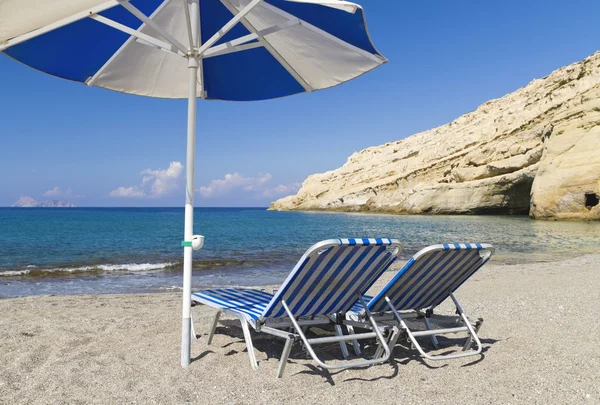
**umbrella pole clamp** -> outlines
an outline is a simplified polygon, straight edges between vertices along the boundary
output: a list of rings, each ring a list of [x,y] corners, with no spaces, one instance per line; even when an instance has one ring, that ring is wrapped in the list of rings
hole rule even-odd
[[[191,241],[182,241],[181,244],[182,247],[191,247],[195,251],[200,250],[203,246],[204,242],[204,238],[205,239],[203,235],[194,235]]]

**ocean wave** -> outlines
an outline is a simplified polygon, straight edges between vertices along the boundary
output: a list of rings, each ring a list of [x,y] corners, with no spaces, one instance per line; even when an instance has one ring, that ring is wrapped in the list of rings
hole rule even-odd
[[[111,264],[101,265],[95,266],[98,268],[107,272],[114,271],[147,271],[160,269],[164,269],[168,268],[174,264],[172,263],[143,263],[141,264],[131,263],[129,264]]]
[[[15,276],[22,276],[27,274],[31,271],[29,270],[11,270],[9,271],[2,271],[0,272],[0,276],[8,276],[6,277]]]
[[[105,264],[81,266],[64,266],[48,268],[42,268],[28,264],[25,269],[13,270],[0,270],[0,277],[15,277],[19,276],[40,277],[44,277],[61,276],[79,274],[98,274],[116,272],[141,272],[167,269],[175,263],[168,262],[166,263],[139,263],[117,264]]]
[[[37,278],[50,277],[56,277],[80,275],[97,275],[111,273],[143,272],[164,271],[181,271],[183,267],[183,262],[163,262],[159,263],[124,263],[110,264],[76,265],[70,264],[47,267],[32,265],[28,265],[21,268],[13,269],[0,269],[0,277],[33,277]],[[233,259],[212,259],[207,260],[199,260],[193,262],[193,270],[200,270],[204,271],[224,267],[238,267],[253,264],[257,265],[264,264],[260,261],[253,261]]]

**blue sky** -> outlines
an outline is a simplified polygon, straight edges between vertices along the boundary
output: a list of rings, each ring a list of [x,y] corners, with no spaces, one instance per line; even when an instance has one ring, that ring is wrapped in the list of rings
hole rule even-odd
[[[339,168],[354,151],[402,138],[448,122],[492,98],[498,98],[558,68],[580,60],[600,49],[599,0],[574,0],[567,3],[555,0],[455,1],[402,1],[362,0],[372,39],[390,63],[356,80],[328,90],[269,101],[245,103],[199,101],[196,182],[198,206],[267,206],[270,201],[296,188],[308,174]],[[186,106],[185,100],[162,100],[130,96],[50,77],[0,55],[0,206],[10,205],[21,196],[69,200],[81,206],[181,206],[185,197],[181,183],[183,169],[178,162],[185,164]],[[144,176],[158,191],[139,196]]]

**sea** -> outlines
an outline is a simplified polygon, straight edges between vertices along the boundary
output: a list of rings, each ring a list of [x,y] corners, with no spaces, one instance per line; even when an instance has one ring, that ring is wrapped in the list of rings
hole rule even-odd
[[[586,222],[536,221],[524,216],[406,216],[370,214],[284,212],[268,211],[264,208],[196,208],[194,233],[205,235],[205,246],[194,254],[193,289],[218,286],[261,286],[281,283],[303,253],[317,241],[335,238],[389,237],[399,239],[403,244],[403,258],[407,259],[423,247],[440,243],[490,243],[497,247],[493,262],[500,264],[532,263],[565,259],[585,254],[599,253],[600,222]],[[182,270],[183,208],[0,208],[0,298],[46,294],[154,293],[180,291],[182,284]]]

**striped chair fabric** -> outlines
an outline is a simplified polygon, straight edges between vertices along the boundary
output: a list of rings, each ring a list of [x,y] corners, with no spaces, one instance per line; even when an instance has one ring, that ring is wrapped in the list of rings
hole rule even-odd
[[[259,319],[262,314],[273,297],[273,294],[263,291],[251,289],[228,288],[218,289],[204,290],[192,294],[192,299],[196,301],[202,302],[208,305],[220,307],[226,309],[235,311],[243,314],[254,322]]]
[[[254,324],[259,320],[284,317],[285,311],[281,303],[284,299],[294,316],[307,316],[326,315],[339,312],[346,312],[355,304],[357,292],[365,293],[383,272],[396,260],[400,251],[400,243],[396,240],[386,238],[368,239],[342,239],[320,242],[309,249],[300,260],[283,284],[280,290],[274,295],[261,291],[232,288],[205,290],[192,294],[192,299],[210,306],[228,309],[242,314]]]
[[[447,244],[431,246],[422,250],[412,257],[396,275],[377,295],[367,302],[367,307],[373,312],[378,312],[390,310],[384,298],[388,297],[397,310],[423,309],[437,306],[442,302],[488,261],[493,253],[493,245],[485,244],[468,244]],[[352,310],[357,313],[364,310],[361,305],[356,303]]]

